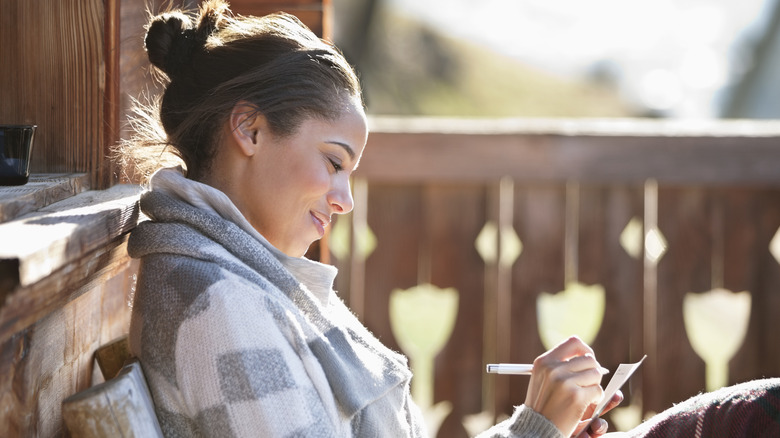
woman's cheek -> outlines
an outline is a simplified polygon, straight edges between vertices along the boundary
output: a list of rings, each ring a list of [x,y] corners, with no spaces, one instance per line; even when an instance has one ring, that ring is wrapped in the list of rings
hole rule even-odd
[[[331,175],[328,171],[319,171],[317,172],[313,172],[309,174],[308,186],[313,194],[323,194],[328,192],[333,184],[335,180],[335,174]]]

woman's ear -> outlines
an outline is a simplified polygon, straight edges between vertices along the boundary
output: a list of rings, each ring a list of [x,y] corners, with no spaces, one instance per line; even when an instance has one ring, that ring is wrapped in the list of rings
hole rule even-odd
[[[258,150],[262,136],[267,130],[267,123],[265,118],[259,111],[257,107],[248,102],[242,101],[235,105],[231,113],[229,123],[230,131],[233,139],[243,153],[247,156],[253,156]]]

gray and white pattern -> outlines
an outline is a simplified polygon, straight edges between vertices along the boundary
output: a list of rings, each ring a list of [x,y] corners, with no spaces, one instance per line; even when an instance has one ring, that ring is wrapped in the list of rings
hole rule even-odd
[[[409,395],[411,374],[405,357],[385,347],[356,319],[331,288],[337,271],[331,266],[282,254],[253,229],[224,194],[212,188],[184,178],[177,170],[165,169],[151,179],[151,189],[142,195],[141,208],[150,219],[140,224],[132,234],[127,248],[131,256],[141,260],[130,331],[130,347],[143,366],[165,435],[172,437],[339,437],[362,436],[403,438],[426,436],[421,414]],[[480,436],[522,436],[559,437],[557,429],[541,416],[521,406],[511,419],[492,428]]]

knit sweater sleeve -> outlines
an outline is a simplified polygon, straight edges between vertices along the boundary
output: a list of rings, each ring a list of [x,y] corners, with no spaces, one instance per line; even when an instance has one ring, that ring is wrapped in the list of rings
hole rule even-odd
[[[287,314],[288,310],[262,291],[228,281],[212,284],[201,302],[195,302],[190,310],[192,314],[178,329],[175,352],[176,376],[180,390],[181,412],[202,436],[311,436],[316,429],[316,436],[343,436],[336,407],[333,402],[326,382],[313,358],[307,355],[305,342],[296,332],[293,319]]]
[[[516,407],[514,414],[508,419],[492,427],[486,431],[478,435],[477,438],[565,438],[557,428],[545,417],[524,405]]]

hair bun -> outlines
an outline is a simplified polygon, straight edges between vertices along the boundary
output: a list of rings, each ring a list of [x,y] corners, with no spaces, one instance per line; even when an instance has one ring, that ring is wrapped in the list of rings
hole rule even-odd
[[[197,25],[193,24],[190,18],[180,11],[167,12],[154,17],[149,25],[145,39],[145,45],[150,62],[160,69],[172,80],[182,72],[186,70],[190,63],[194,51],[204,49],[209,36],[217,30],[225,18],[225,14],[229,11],[227,3],[222,0],[213,0],[205,2],[201,5]]]
[[[165,73],[170,79],[174,79],[187,63],[191,55],[194,43],[192,24],[189,18],[181,12],[167,12],[153,18],[148,28],[145,38],[145,46],[150,62]]]

